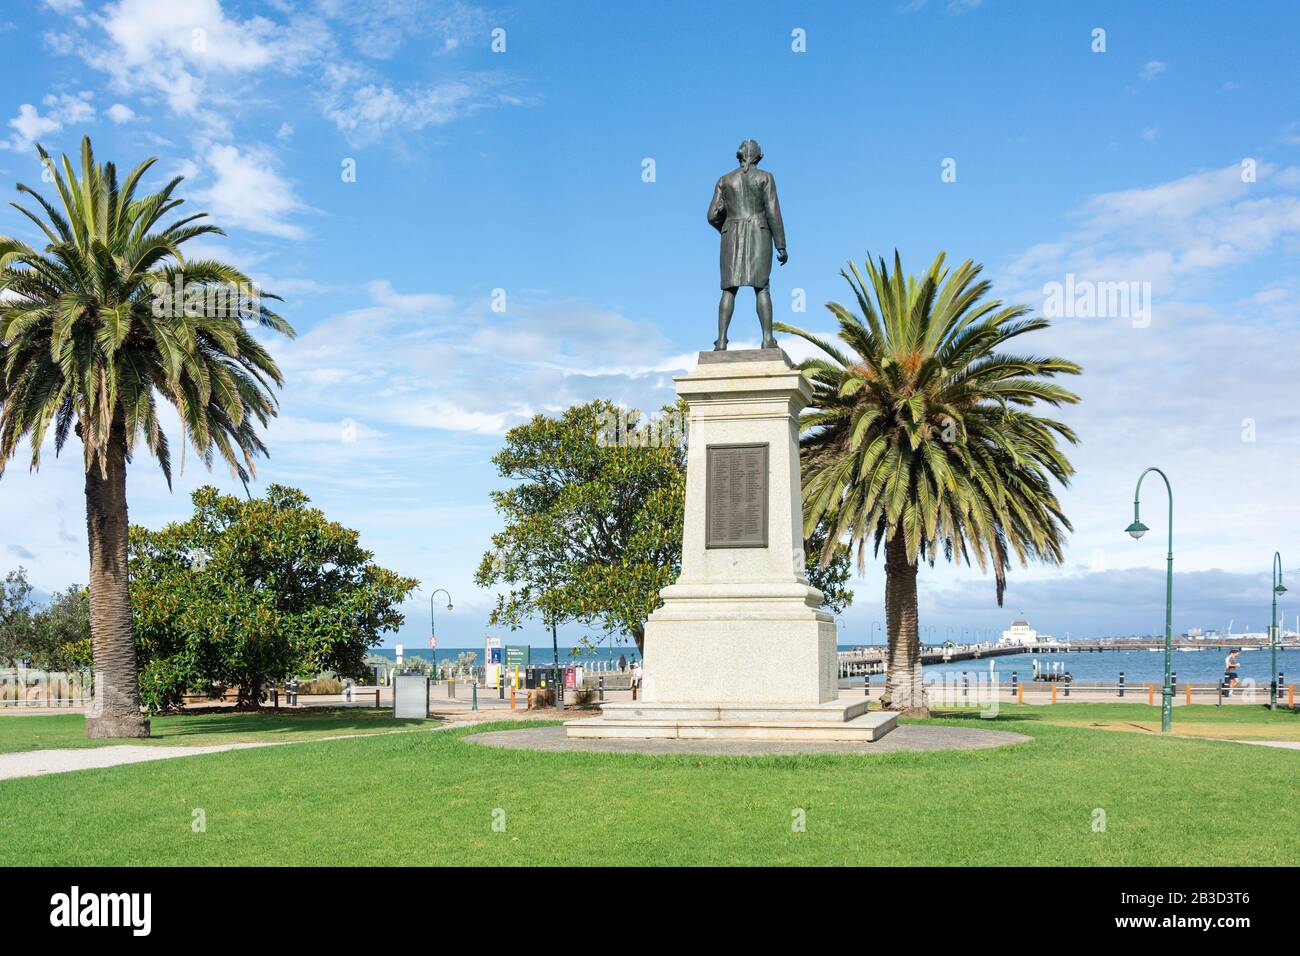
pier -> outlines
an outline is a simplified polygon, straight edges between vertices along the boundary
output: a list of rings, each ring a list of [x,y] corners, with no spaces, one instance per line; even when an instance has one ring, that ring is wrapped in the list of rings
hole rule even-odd
[[[1108,638],[1083,639],[1061,642],[1055,641],[1026,644],[1004,644],[995,642],[937,645],[922,645],[922,665],[928,665],[1027,654],[1046,655],[1096,653],[1116,651],[1164,650],[1163,637],[1130,639]],[[885,647],[877,645],[851,648],[838,653],[839,675],[841,679],[883,674],[885,670]],[[1268,649],[1268,639],[1254,638],[1232,640],[1217,638],[1210,640],[1179,637],[1172,641],[1173,651],[1215,651],[1225,653],[1234,648]],[[1278,642],[1278,650],[1300,650],[1300,641],[1293,639]]]
[[[942,647],[922,646],[922,665],[946,663],[956,661],[981,659],[1036,652],[1035,647],[1004,645],[986,643]],[[880,674],[885,672],[885,649],[881,647],[862,647],[839,652],[839,672],[841,678]],[[1046,648],[1052,645],[1041,645]]]

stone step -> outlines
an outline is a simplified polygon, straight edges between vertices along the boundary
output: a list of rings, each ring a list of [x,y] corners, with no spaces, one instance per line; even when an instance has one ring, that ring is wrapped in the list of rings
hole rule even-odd
[[[836,700],[817,704],[800,704],[771,702],[663,703],[644,701],[621,701],[602,705],[602,717],[614,720],[688,721],[719,721],[738,722],[757,721],[845,723],[867,712],[868,702],[864,697],[853,701]]]
[[[837,723],[821,720],[751,720],[743,721],[721,720],[681,720],[613,719],[603,716],[565,722],[566,735],[573,738],[737,739],[773,741],[830,742],[844,741],[868,743],[879,739],[896,727],[897,714],[882,712],[871,712]]]

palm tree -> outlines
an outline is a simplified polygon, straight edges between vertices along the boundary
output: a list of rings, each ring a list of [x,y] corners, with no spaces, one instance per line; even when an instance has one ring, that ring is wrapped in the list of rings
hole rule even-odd
[[[1078,402],[1077,395],[1047,380],[1059,374],[1079,374],[1080,366],[1061,358],[1006,354],[997,350],[1012,339],[1049,326],[1043,318],[1026,318],[1029,308],[985,299],[990,283],[976,280],[982,268],[968,260],[950,274],[940,253],[923,278],[905,277],[896,251],[892,275],[884,261],[865,263],[866,281],[853,264],[842,274],[852,288],[862,316],[834,302],[827,305],[839,322],[838,338],[848,351],[807,332],[783,325],[780,330],[803,337],[826,354],[801,363],[814,384],[814,398],[801,424],[805,534],[825,521],[833,538],[856,546],[859,569],[864,567],[868,540],[876,554],[885,546],[887,656],[886,707],[911,713],[927,713],[918,640],[916,576],[920,559],[933,564],[938,555],[993,570],[1000,607],[1013,554],[1024,566],[1031,558],[1056,565],[1063,559],[1063,531],[1071,529],[1049,481],[1067,484],[1073,468],[1057,444],[1057,436],[1076,444],[1076,435],[1062,423],[1027,411],[1040,402],[1055,406]]]
[[[140,710],[127,569],[126,468],[142,439],[171,483],[170,449],[158,417],[158,398],[173,405],[180,419],[183,469],[186,440],[209,468],[216,453],[245,481],[254,471],[253,456],[266,450],[255,429],[277,411],[271,385],[281,385],[280,371],[246,326],[257,324],[292,336],[291,326],[264,305],[265,298],[239,270],[218,261],[185,261],[180,246],[196,236],[225,234],[198,212],[161,227],[159,221],[184,203],[173,195],[182,177],[171,180],[160,192],[136,198],[137,184],[155,160],[143,161],[119,184],[114,164],[97,164],[88,137],[82,140],[80,178],[64,154],[61,171],[38,145],[41,161],[55,187],[62,211],[24,184],[16,187],[42,207],[44,218],[15,203],[49,241],[40,253],[19,240],[0,236],[0,474],[24,437],[30,439],[32,470],[39,469],[42,447],[51,428],[56,455],[72,430],[82,441],[90,564],[90,618],[96,682],[96,712],[86,718],[89,737],[144,737],[150,729]]]

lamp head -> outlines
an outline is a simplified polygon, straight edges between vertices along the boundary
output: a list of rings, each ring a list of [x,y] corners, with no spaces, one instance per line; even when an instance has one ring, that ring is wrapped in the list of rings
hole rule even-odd
[[[1124,530],[1136,540],[1140,538],[1150,529],[1138,520],[1135,520]]]
[[[1281,595],[1287,592],[1288,589],[1280,582],[1274,587],[1274,594]]]
[[[454,609],[452,604],[449,600],[447,607],[447,610],[450,611]]]

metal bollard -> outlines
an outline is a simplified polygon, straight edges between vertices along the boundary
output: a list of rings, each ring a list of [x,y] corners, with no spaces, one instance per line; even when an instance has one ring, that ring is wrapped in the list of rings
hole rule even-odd
[[[598,700],[603,703],[605,700],[605,691],[604,676],[603,673],[598,676]]]
[[[272,687],[272,701],[274,710],[279,708],[279,695],[278,688]]]
[[[1125,672],[1121,671],[1119,674],[1118,691],[1118,696],[1122,699],[1125,695]]]
[[[962,697],[965,699],[968,695],[968,675],[966,671],[961,672],[962,680]]]
[[[478,711],[477,682],[471,684],[472,692],[471,711]]]
[[[1018,693],[1018,676],[1016,671],[1012,671],[1011,675],[1010,688],[1011,695],[1014,699]]]
[[[1228,680],[1225,675],[1220,682],[1220,690],[1216,702],[1216,706],[1221,706],[1224,698],[1228,695],[1230,690]]]
[[[1177,672],[1171,672],[1171,700],[1177,693]]]
[[[447,695],[449,699],[455,699],[455,678],[453,677],[448,679],[447,684],[448,691]]]

